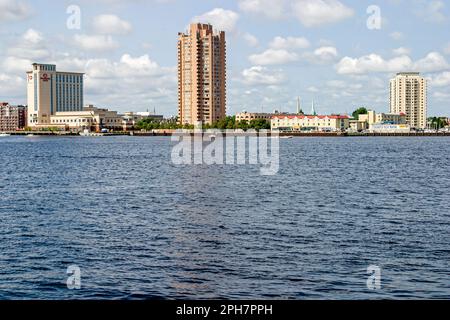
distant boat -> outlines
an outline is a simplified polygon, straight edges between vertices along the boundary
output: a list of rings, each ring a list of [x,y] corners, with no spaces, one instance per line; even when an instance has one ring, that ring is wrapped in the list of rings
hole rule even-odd
[[[280,139],[291,139],[294,137],[292,136],[280,136]]]
[[[85,129],[84,131],[79,133],[80,136],[87,137],[100,137],[105,135],[102,133],[95,133],[88,131],[90,130]]]
[[[36,135],[32,134],[27,134],[27,137],[34,137]]]
[[[12,135],[5,133],[0,133],[0,137],[8,137]]]

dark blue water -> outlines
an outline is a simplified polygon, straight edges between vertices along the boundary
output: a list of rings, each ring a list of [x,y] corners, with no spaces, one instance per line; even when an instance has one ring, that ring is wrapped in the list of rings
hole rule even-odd
[[[450,196],[450,138],[301,138],[281,141],[281,171],[273,177],[261,176],[257,166],[176,166],[171,164],[170,154],[173,145],[168,138],[113,137],[109,138],[39,138],[12,137],[0,139],[0,299],[99,299],[204,298],[319,299],[450,298]],[[68,290],[66,268],[77,264],[81,269],[81,290]],[[373,291],[366,287],[368,265],[381,267],[381,289]]]

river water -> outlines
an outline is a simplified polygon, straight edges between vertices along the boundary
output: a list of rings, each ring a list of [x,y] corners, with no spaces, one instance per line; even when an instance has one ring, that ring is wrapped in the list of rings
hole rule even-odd
[[[170,152],[175,144],[167,137],[106,137],[102,138],[52,137],[2,137],[0,141],[0,299],[204,299],[209,298],[244,299],[351,299],[450,298],[450,152],[450,138],[427,138],[298,138],[280,141],[280,170],[275,176],[262,176],[257,165],[173,165]],[[81,271],[81,290],[69,290],[67,286],[67,267],[76,265]],[[376,266],[380,271],[380,288],[368,289],[368,266]]]

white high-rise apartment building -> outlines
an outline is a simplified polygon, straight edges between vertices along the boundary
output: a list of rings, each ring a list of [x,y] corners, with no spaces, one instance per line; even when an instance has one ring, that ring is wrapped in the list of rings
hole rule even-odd
[[[35,127],[40,125],[47,126],[51,123],[51,116],[58,112],[71,112],[83,110],[83,73],[65,72],[56,72],[56,65],[44,64],[38,64],[36,63],[32,65],[32,71],[27,72],[27,89],[28,111],[28,127]]]
[[[427,122],[427,80],[420,75],[420,73],[409,73],[398,73],[395,78],[390,81],[390,113],[395,114],[406,114],[406,122],[412,127],[410,128],[422,129],[426,128]]]

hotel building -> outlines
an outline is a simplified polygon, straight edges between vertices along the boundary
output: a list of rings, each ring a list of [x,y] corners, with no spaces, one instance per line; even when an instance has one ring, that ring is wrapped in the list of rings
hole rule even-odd
[[[7,131],[14,131],[24,129],[26,125],[27,121],[26,122],[27,116],[27,107],[23,106],[13,106],[3,101],[0,105],[0,132]]]
[[[422,129],[426,128],[427,122],[427,80],[420,75],[420,73],[398,73],[395,78],[390,81],[390,112],[393,114],[399,114],[404,113],[406,116],[406,120],[410,127],[418,129]]]
[[[213,30],[213,26],[208,24],[197,24],[190,24],[190,29],[188,33],[179,33],[178,44],[178,89],[179,109],[178,116],[181,124],[196,124],[200,122],[204,124],[210,124],[223,118],[226,116],[226,47],[225,32],[221,31],[217,32]]]
[[[290,131],[310,131],[333,132],[339,132],[344,131],[348,129],[350,125],[350,119],[348,116],[344,115],[306,116],[304,115],[277,115],[272,117],[271,124],[271,130]]]
[[[74,112],[83,110],[83,73],[65,72],[56,71],[56,66],[48,64],[38,64],[36,63],[32,65],[32,71],[27,72],[27,86],[28,108],[28,127],[36,127],[40,126],[47,127],[51,124],[51,117],[59,112]]]

